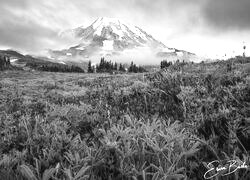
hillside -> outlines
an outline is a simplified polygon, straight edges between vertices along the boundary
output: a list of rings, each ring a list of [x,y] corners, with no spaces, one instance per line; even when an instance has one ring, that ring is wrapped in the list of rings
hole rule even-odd
[[[56,71],[63,72],[72,72],[70,71],[77,72],[84,72],[82,69],[75,64],[73,62],[72,64],[60,63],[54,62],[52,59],[39,57],[35,57],[28,55],[24,55],[16,51],[12,50],[0,50],[0,56],[4,57],[8,57],[9,62],[12,67],[15,67],[20,68],[24,70],[32,70],[51,71],[58,72]]]

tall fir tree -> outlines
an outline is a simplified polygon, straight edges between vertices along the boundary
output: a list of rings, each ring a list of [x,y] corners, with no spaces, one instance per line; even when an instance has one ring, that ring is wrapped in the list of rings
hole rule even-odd
[[[118,66],[116,62],[115,62],[114,66],[114,70],[117,71],[118,69],[117,70]]]
[[[91,65],[91,61],[89,61],[88,66],[88,73],[93,73],[93,70]]]

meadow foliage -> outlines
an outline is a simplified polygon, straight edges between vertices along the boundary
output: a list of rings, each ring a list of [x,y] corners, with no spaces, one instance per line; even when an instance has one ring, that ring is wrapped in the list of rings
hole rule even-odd
[[[41,72],[6,71],[0,73],[0,177],[9,180],[108,180],[163,180],[204,179],[204,173],[208,170],[207,165],[210,161],[231,159],[240,160],[249,165],[250,139],[250,86],[249,63],[242,64],[236,63],[229,72],[225,63],[216,64],[185,64],[180,68],[174,65],[154,73],[117,75],[97,74],[76,74]],[[250,179],[250,170],[241,169],[228,176],[217,176],[217,179]]]

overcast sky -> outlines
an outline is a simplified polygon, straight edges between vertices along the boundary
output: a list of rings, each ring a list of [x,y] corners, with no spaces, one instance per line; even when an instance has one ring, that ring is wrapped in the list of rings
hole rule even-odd
[[[200,55],[213,57],[227,55],[228,57],[235,53],[235,55],[242,53],[243,40],[247,47],[247,55],[250,55],[250,47],[247,46],[250,44],[250,0],[153,0],[91,0],[0,0],[0,48],[12,48],[27,53],[43,53],[47,48],[58,49],[69,46],[71,42],[68,40],[58,38],[58,32],[68,29],[80,26],[88,26],[99,17],[110,17],[122,19],[140,27],[158,40],[162,41],[166,46],[186,50]]]

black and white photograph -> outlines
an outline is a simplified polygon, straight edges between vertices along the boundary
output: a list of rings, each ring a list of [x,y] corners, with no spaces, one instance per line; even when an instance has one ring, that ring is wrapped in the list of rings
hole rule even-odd
[[[0,180],[250,180],[250,0],[91,0],[0,0]]]

